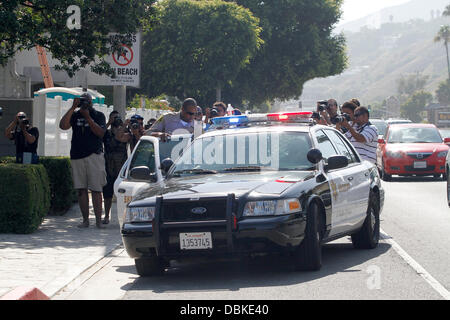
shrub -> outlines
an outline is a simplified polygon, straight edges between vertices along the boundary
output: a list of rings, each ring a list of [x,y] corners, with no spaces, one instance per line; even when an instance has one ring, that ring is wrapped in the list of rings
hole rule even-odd
[[[43,165],[26,165],[11,163],[0,163],[0,196],[1,200],[0,213],[0,233],[32,233],[37,229],[44,219],[50,208],[50,185],[48,176],[46,170]]]
[[[74,201],[77,202],[77,197],[76,190],[73,189],[73,183],[71,169],[70,158],[66,157],[57,157],[45,156],[40,158],[39,162],[45,167],[50,183],[50,189],[51,205],[50,214],[64,214],[72,205]],[[0,164],[15,163],[16,159],[8,156],[0,158]]]
[[[70,159],[66,157],[40,157],[40,163],[44,165],[48,175],[50,183],[51,197],[51,214],[64,214],[69,209],[76,198],[76,194],[73,188],[73,183],[71,169]]]

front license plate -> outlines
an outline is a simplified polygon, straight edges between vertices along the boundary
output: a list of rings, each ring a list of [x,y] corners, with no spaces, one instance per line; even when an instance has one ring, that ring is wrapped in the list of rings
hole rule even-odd
[[[425,161],[415,161],[414,164],[414,168],[417,169],[423,169],[427,168],[427,162]]]
[[[212,241],[211,232],[202,232],[200,233],[181,233],[179,234],[180,244],[180,249],[183,250],[189,250],[208,249],[212,249]]]

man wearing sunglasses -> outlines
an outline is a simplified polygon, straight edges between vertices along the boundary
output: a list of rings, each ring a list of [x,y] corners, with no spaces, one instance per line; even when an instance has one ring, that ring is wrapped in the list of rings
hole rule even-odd
[[[369,118],[369,110],[365,107],[359,107],[355,109],[354,116],[354,122],[357,126],[352,126],[346,121],[342,122],[342,127],[346,128],[348,131],[345,135],[347,138],[353,145],[360,155],[362,159],[367,160],[373,163],[376,163],[376,153],[378,142],[378,132],[376,127],[370,123]]]
[[[183,103],[180,112],[176,113],[172,113],[166,114],[159,118],[145,134],[155,136],[160,138],[164,141],[177,130],[179,134],[180,133],[194,133],[194,120],[197,114],[197,104],[196,100],[192,98],[187,98]]]

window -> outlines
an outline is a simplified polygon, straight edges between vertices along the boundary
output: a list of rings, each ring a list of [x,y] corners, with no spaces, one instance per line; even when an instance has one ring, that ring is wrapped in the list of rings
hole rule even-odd
[[[325,131],[327,135],[334,144],[338,150],[340,154],[347,157],[348,159],[349,164],[351,164],[357,162],[357,159],[353,153],[348,147],[342,138],[338,136],[338,135],[335,131],[329,130]]]
[[[321,130],[320,130],[316,132],[316,136],[318,144],[318,149],[321,151],[325,164],[328,164],[328,158],[332,156],[338,155],[338,153],[331,142],[327,135]]]
[[[136,150],[131,161],[130,170],[136,167],[143,166],[147,166],[153,174],[155,171],[155,149],[153,143],[149,141],[141,140],[139,144],[137,145]]]

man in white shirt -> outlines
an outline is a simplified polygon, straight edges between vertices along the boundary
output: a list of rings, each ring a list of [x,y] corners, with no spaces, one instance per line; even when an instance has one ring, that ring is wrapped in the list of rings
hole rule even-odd
[[[354,113],[354,119],[356,126],[352,126],[346,121],[342,122],[342,127],[346,128],[348,131],[345,135],[353,145],[360,155],[362,159],[367,160],[373,163],[376,163],[376,152],[378,144],[378,135],[377,128],[369,122],[369,110],[365,107],[358,107]]]

